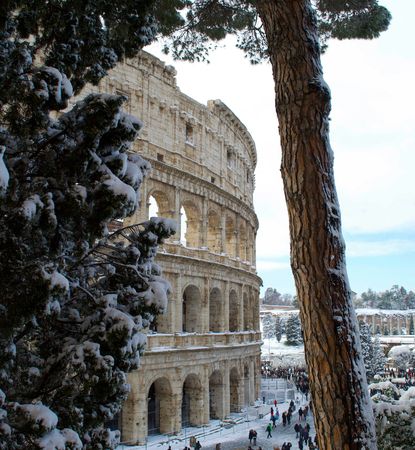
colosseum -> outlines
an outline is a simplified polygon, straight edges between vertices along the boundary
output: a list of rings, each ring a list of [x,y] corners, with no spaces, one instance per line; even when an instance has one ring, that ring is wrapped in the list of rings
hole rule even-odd
[[[255,240],[258,223],[253,207],[254,171],[256,164],[256,150],[253,140],[246,128],[227,106],[218,100],[209,101],[206,107],[182,93],[177,86],[175,69],[144,51],[136,58],[120,64],[100,85],[100,90],[128,96],[127,110],[144,122],[144,128],[134,150],[151,162],[152,172],[142,187],[140,207],[128,223],[138,223],[148,219],[150,214],[175,219],[178,225],[178,234],[161,248],[156,259],[173,288],[167,311],[148,332],[148,343],[140,369],[130,374],[131,391],[122,411],[120,425],[123,443],[144,444],[149,434],[176,434],[185,426],[199,426],[209,423],[209,419],[223,419],[253,403],[259,394],[260,378],[259,288],[261,281],[255,269]]]

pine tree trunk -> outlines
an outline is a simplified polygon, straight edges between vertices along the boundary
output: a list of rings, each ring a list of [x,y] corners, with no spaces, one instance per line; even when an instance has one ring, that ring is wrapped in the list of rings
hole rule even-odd
[[[257,9],[265,28],[275,83],[276,104],[282,151],[282,163],[281,168],[289,217],[291,245],[291,263],[300,302],[300,313],[304,331],[305,347],[319,448],[324,450],[377,448],[372,414],[355,313],[353,309],[345,262],[345,248],[341,232],[340,211],[335,187],[333,169],[333,156],[329,141],[330,92],[323,79],[314,12],[309,0],[258,0]]]

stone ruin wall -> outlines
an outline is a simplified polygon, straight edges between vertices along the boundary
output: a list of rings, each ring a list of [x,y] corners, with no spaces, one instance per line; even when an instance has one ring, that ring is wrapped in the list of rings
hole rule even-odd
[[[123,223],[138,223],[148,219],[151,200],[156,202],[159,216],[175,219],[179,225],[178,233],[161,248],[156,259],[173,288],[166,315],[158,317],[156,328],[149,332],[147,349],[142,359],[142,368],[129,375],[131,392],[123,408],[121,418],[122,442],[144,444],[149,433],[177,434],[185,425],[204,425],[211,419],[222,419],[252,404],[259,394],[260,375],[259,289],[261,281],[255,270],[255,239],[259,223],[253,208],[254,174],[256,163],[256,149],[249,132],[228,107],[218,100],[212,100],[205,106],[182,93],[176,84],[175,69],[143,51],[137,58],[121,63],[100,84],[99,91],[127,96],[126,110],[143,121],[144,127],[133,149],[152,163],[152,172],[142,185],[140,206],[136,214]],[[180,239],[184,225],[187,229],[184,238]],[[183,221],[183,210],[187,220]]]

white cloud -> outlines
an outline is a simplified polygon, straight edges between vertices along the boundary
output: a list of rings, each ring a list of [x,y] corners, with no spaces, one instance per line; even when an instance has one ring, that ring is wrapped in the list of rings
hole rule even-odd
[[[384,256],[393,255],[415,251],[415,242],[411,240],[397,239],[389,239],[391,240],[368,241],[355,241],[351,240],[347,242],[347,255],[353,257],[378,256]]]

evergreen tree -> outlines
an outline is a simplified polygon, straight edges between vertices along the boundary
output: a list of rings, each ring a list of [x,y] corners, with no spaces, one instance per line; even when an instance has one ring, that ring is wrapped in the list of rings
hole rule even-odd
[[[286,345],[299,345],[303,342],[301,329],[301,325],[299,317],[297,314],[291,314],[287,319],[285,328],[286,332]]]
[[[374,383],[370,387],[378,392],[372,397],[376,428],[378,447],[379,450],[393,450],[397,449],[408,450],[415,448],[415,435],[413,431],[413,425],[415,421],[415,389],[411,388],[407,391],[400,391],[392,382],[383,382],[378,384]]]
[[[370,326],[361,320],[359,323],[360,336],[362,349],[362,353],[367,376],[369,380],[373,379],[375,375],[383,373],[386,363],[386,358],[381,347],[379,338],[376,336],[374,340],[372,340],[371,331]]]
[[[280,342],[282,337],[283,331],[283,322],[280,316],[276,316],[275,321],[275,335],[278,342]]]
[[[275,335],[275,321],[274,317],[270,314],[268,314],[263,317],[262,321],[263,331],[263,337],[267,339],[272,339]]]
[[[379,336],[375,336],[375,337],[372,343],[373,348],[373,352],[371,360],[371,371],[373,374],[373,376],[378,375],[383,375],[387,361],[387,359],[381,346]]]
[[[0,448],[9,450],[46,448],[111,449],[117,445],[118,434],[105,429],[104,424],[117,413],[128,392],[126,373],[137,368],[145,342],[144,328],[166,307],[169,284],[160,277],[160,269],[153,261],[158,245],[174,232],[174,223],[157,218],[109,236],[109,221],[131,215],[137,206],[139,185],[149,170],[148,162],[128,152],[142,125],[138,120],[122,111],[123,97],[110,95],[90,95],[65,112],[69,98],[87,82],[96,83],[120,58],[132,56],[155,38],[157,8],[152,1],[122,2],[116,5],[107,0],[93,2],[16,0],[0,2],[0,228],[0,282],[2,291],[0,309]],[[173,1],[171,23],[181,20],[174,8],[181,4]]]
[[[363,321],[359,321],[360,338],[361,342],[362,352],[364,363],[365,368],[368,379],[373,378],[372,364],[373,346],[372,340],[371,331],[370,327]]]

